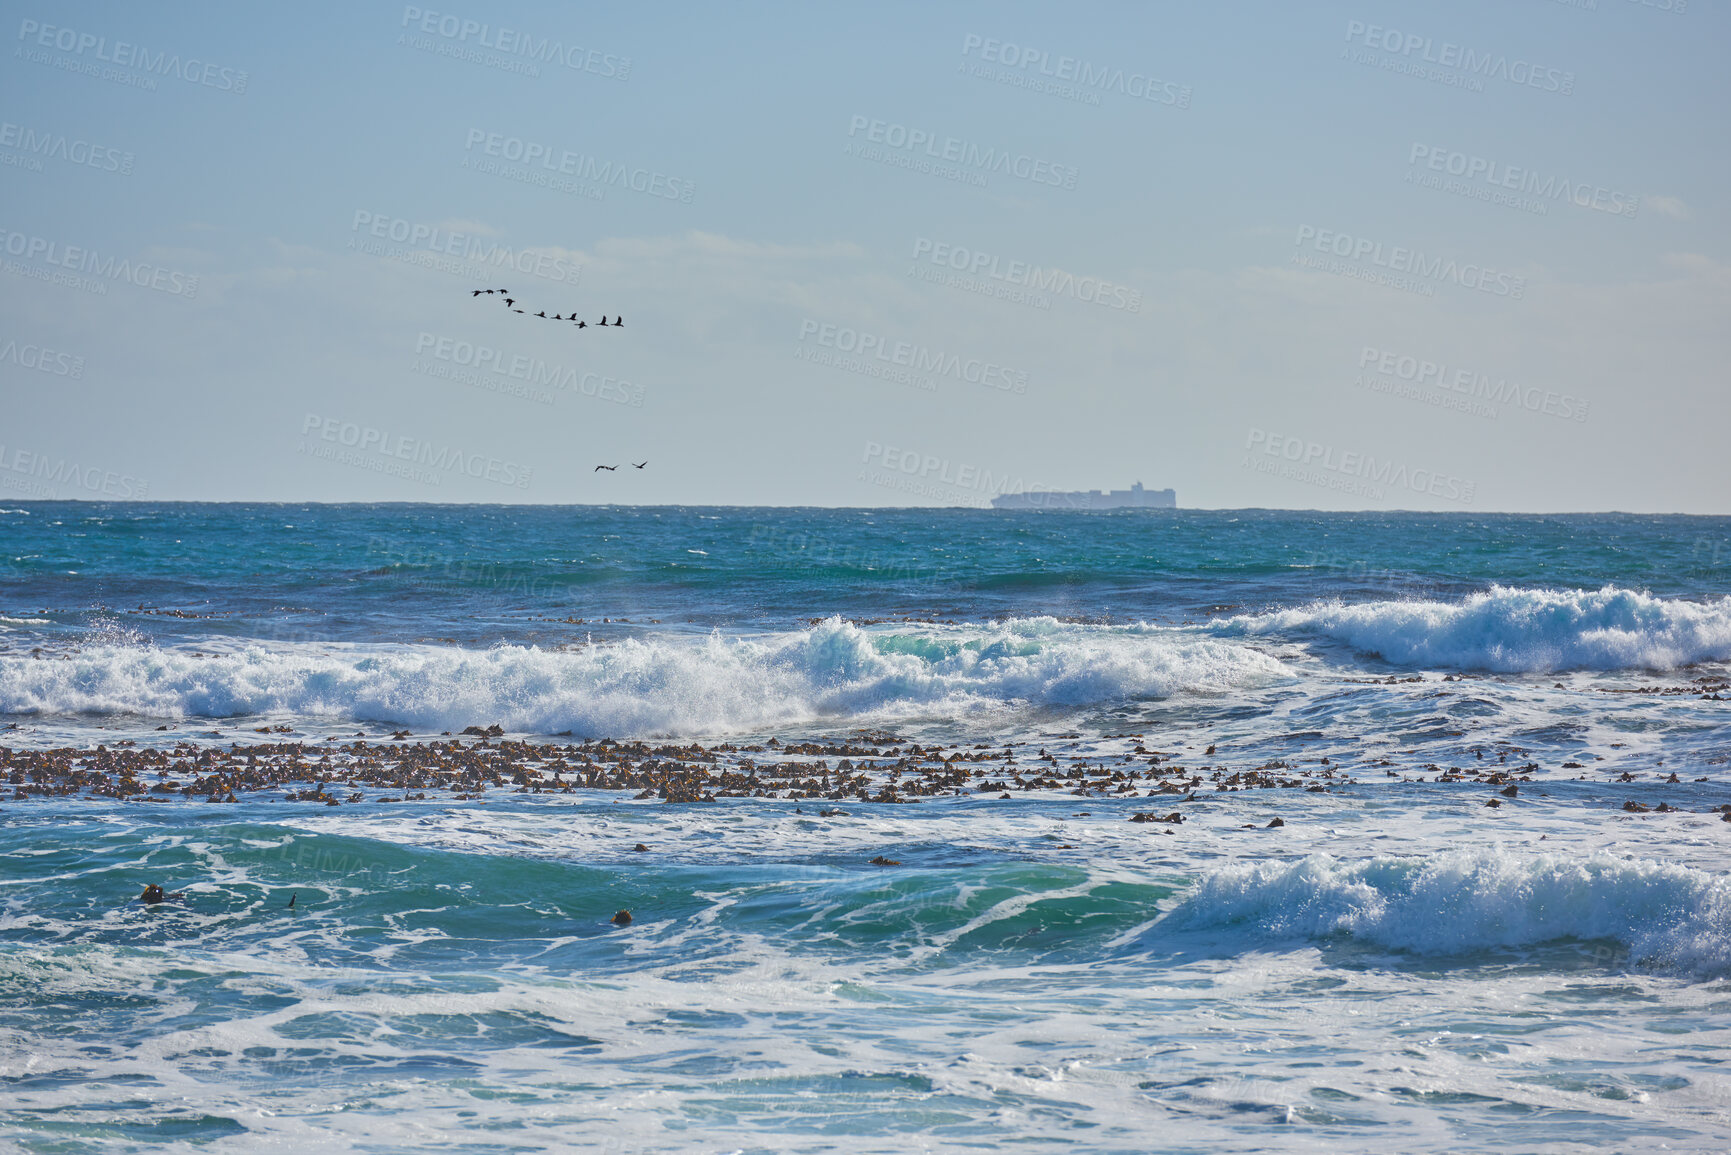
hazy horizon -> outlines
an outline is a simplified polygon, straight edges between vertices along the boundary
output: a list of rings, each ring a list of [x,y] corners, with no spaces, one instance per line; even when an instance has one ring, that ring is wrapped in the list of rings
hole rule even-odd
[[[840,9],[397,5],[362,11],[4,4],[13,65],[0,80],[0,174],[10,210],[0,222],[0,504],[50,498],[871,508],[982,506],[997,492],[1172,487],[1182,508],[1496,512],[1731,513],[1717,433],[1731,424],[1731,264],[1724,214],[1728,162],[1710,125],[1731,87],[1717,60],[1731,16],[1684,0],[1526,0],[1439,10],[1412,3],[1099,6],[1082,13],[1034,5]],[[512,288],[523,315],[474,289]]]

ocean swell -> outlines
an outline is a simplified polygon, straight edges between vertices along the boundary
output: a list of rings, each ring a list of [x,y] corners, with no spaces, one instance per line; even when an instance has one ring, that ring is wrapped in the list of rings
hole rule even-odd
[[[1274,938],[1320,938],[1341,934],[1385,948],[1430,955],[1458,954],[1480,949],[1526,947],[1563,939],[1613,939],[1628,947],[1635,962],[1660,968],[1722,974],[1731,969],[1731,879],[1692,868],[1600,853],[1577,858],[1554,855],[1521,856],[1497,849],[1448,852],[1425,858],[1381,857],[1352,863],[1317,854],[1300,860],[1228,866],[1207,874],[1162,923],[1172,930],[1246,929]]]
[[[423,647],[248,648],[237,653],[202,657],[140,645],[89,645],[59,660],[0,657],[0,712],[16,714],[128,714],[169,718],[274,715],[398,723],[434,730],[495,721],[515,731],[585,735],[716,735],[802,723],[965,715],[1013,706],[1080,708],[1103,702],[1217,692],[1267,683],[1287,675],[1278,661],[1240,644],[1130,627],[1077,626],[1042,617],[977,627],[870,630],[833,618],[799,632],[752,638],[636,638],[565,651],[503,645],[486,651]]]
[[[1347,604],[1337,601],[1252,616],[1239,616],[1211,624],[1219,637],[1277,634],[1323,636],[1399,665],[1529,673],[1569,670],[1674,669],[1699,662],[1731,659],[1731,599],[1701,602],[1666,599],[1610,585],[1594,592],[1495,587],[1455,603],[1419,600]]]

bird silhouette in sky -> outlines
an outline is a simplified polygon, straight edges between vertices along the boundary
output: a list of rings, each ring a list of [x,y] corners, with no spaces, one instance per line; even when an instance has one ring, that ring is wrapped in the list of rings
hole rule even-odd
[[[633,463],[635,468],[640,470],[645,468],[647,464],[647,460],[643,463]]]
[[[471,290],[471,298],[477,298],[482,295],[500,295],[505,306],[512,312],[521,314],[526,313],[524,309],[516,308],[517,300],[509,295],[510,290],[503,288],[495,289],[479,289]],[[579,329],[591,327],[590,323],[580,320],[575,310],[568,315],[555,313],[550,316],[542,309],[534,314],[537,318],[571,322]],[[602,327],[623,328],[623,318],[621,314],[611,320],[604,314],[598,324]]]
[[[597,465],[595,471],[607,470],[608,471],[616,471],[617,466]]]

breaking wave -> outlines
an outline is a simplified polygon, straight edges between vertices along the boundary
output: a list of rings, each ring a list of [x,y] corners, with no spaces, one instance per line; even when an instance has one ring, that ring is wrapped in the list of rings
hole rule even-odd
[[[278,715],[400,723],[434,730],[495,721],[514,731],[586,735],[714,735],[806,722],[968,716],[1003,707],[1085,708],[1098,703],[1225,691],[1282,680],[1288,673],[1278,661],[1241,644],[1139,627],[1080,626],[1037,617],[985,626],[872,631],[833,617],[804,631],[756,638],[634,639],[565,651],[506,645],[483,651],[424,647],[260,648],[204,658],[140,645],[91,644],[61,659],[0,658],[0,712],[19,714],[127,714],[174,718]]]
[[[1562,939],[1613,939],[1628,947],[1634,960],[1644,965],[1717,974],[1731,970],[1731,879],[1687,867],[1597,853],[1587,857],[1519,856],[1497,849],[1449,852],[1425,858],[1381,857],[1353,863],[1318,854],[1301,860],[1226,867],[1206,875],[1163,922],[1173,929],[1247,928],[1274,937],[1319,938],[1342,934],[1385,948],[1434,955],[1493,948],[1527,947]]]
[[[1396,664],[1519,673],[1569,670],[1672,669],[1704,661],[1731,659],[1731,599],[1703,602],[1659,598],[1636,591],[1607,586],[1595,592],[1497,587],[1453,603],[1417,600],[1345,604],[1337,601],[1252,616],[1240,616],[1214,623],[1211,629],[1221,636],[1279,634],[1322,636]]]

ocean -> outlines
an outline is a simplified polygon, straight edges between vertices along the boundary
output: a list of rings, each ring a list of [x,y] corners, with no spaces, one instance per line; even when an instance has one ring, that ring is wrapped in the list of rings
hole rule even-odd
[[[239,1150],[741,1152],[1725,1151],[1731,1133],[1731,518],[1137,510],[1110,512],[27,502],[0,507],[0,1046],[0,1140],[24,1151]],[[459,792],[385,780],[409,749],[506,770]],[[711,775],[707,801],[595,785],[597,767]],[[319,776],[318,796],[242,778],[274,754]],[[136,792],[113,789],[121,756],[150,764]],[[790,758],[809,789],[772,776]],[[136,902],[147,883],[182,897]]]

